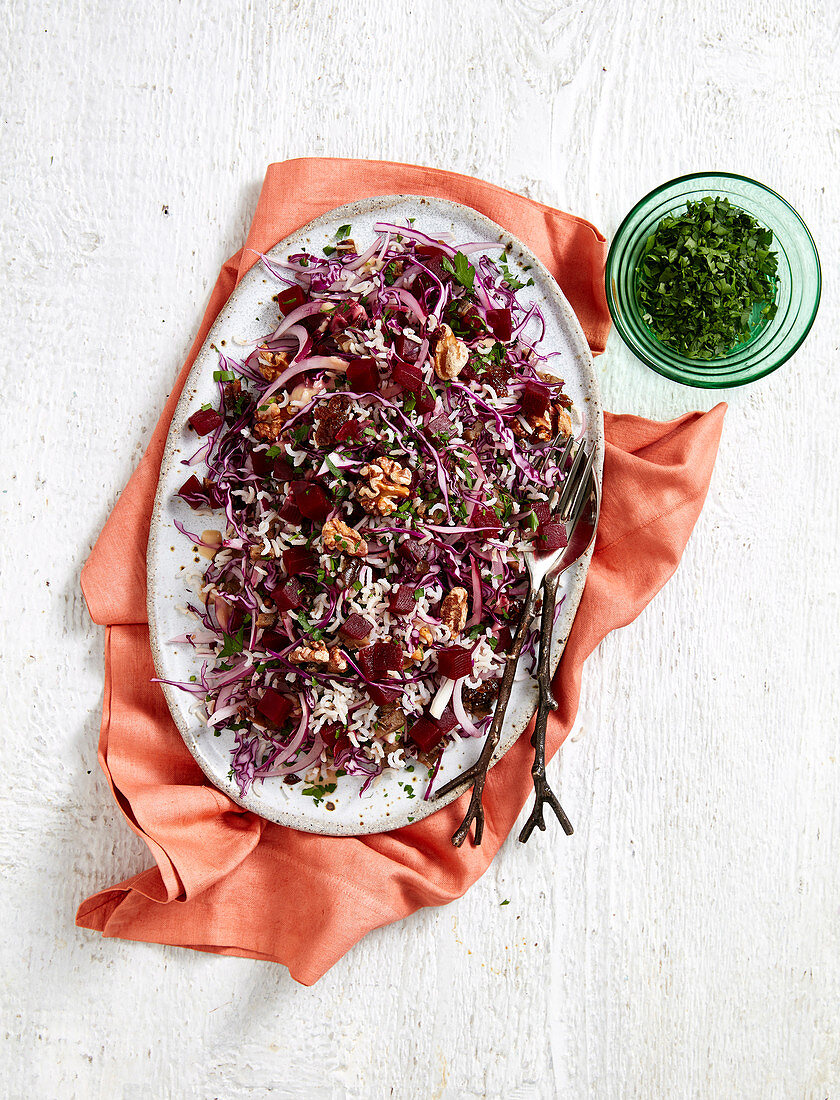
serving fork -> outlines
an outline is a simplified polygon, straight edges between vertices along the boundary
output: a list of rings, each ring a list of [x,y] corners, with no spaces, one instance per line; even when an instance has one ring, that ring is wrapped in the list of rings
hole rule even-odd
[[[567,545],[547,554],[530,549],[524,555],[529,575],[528,592],[506,664],[493,717],[478,760],[468,769],[443,786],[433,797],[440,798],[463,786],[472,784],[472,796],[466,816],[452,837],[453,846],[460,847],[475,823],[473,845],[480,845],[484,829],[483,791],[494,753],[499,742],[518,662],[534,616],[541,591],[543,595],[538,669],[539,703],[531,743],[534,750],[532,773],[535,791],[535,806],[518,839],[525,843],[536,826],[545,831],[543,807],[547,804],[553,809],[567,835],[573,832],[571,824],[545,778],[545,740],[549,712],[557,706],[551,691],[550,657],[557,589],[560,576],[584,555],[594,540],[600,503],[598,480],[594,474],[595,448],[587,451],[583,443],[577,444],[570,436],[558,461],[561,471],[571,459],[571,465],[563,481],[559,499],[552,516],[566,525]]]

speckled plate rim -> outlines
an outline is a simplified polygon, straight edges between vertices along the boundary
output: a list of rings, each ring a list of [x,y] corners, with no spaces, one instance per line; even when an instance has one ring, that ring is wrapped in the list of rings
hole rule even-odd
[[[550,298],[572,347],[586,392],[586,437],[596,448],[595,472],[600,483],[604,456],[603,410],[592,354],[578,319],[550,272],[526,244],[490,219],[469,207],[440,198],[409,195],[377,196],[345,204],[323,214],[276,244],[266,255],[275,259],[303,246],[326,227],[373,214],[381,216],[409,203],[446,217],[465,218],[476,228],[475,240],[504,243],[515,266],[527,265],[545,284],[539,297]],[[255,264],[243,277],[219,313],[195,359],[174,412],[167,437],[152,513],[147,554],[147,601],[150,645],[157,676],[166,679],[165,639],[161,638],[159,608],[163,580],[155,566],[163,537],[171,532],[163,516],[169,493],[165,482],[179,462],[185,423],[193,408],[197,380],[218,367],[217,344],[234,319],[241,299],[258,292],[266,277],[260,264]],[[310,814],[266,804],[256,785],[243,797],[231,779],[219,775],[185,709],[190,698],[173,686],[161,684],[172,718],[187,747],[212,785],[244,808],[280,825],[323,835],[365,835],[388,831],[419,821],[458,798],[461,791],[439,800],[423,801],[421,797],[407,798],[387,811],[350,825],[331,819],[323,809],[313,806]],[[578,609],[593,548],[565,574],[563,584],[565,596],[552,641],[552,670],[558,665]],[[524,682],[529,698],[514,692],[494,764],[508,751],[528,725],[536,708],[536,684],[529,678]],[[450,748],[475,749],[452,771],[441,770],[438,785],[470,765],[480,749],[481,740],[465,739]]]

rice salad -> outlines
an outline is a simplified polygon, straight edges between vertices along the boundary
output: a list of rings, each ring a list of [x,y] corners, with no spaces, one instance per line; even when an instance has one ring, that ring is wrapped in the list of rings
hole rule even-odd
[[[540,308],[517,297],[526,285],[511,272],[502,246],[484,241],[459,245],[425,235],[409,224],[378,223],[371,243],[357,246],[345,225],[320,255],[303,251],[281,262],[260,258],[277,287],[278,326],[238,359],[219,351],[218,400],[193,411],[188,426],[201,440],[186,464],[196,468],[177,494],[196,512],[196,523],[176,526],[208,564],[191,578],[187,631],[173,641],[193,647],[201,661],[200,673],[179,687],[195,696],[195,712],[215,733],[232,732],[231,773],[243,797],[254,783],[276,776],[321,800],[343,774],[364,777],[363,788],[386,769],[428,768],[431,783],[448,743],[485,734],[528,582],[522,556],[527,549],[552,550],[565,544],[565,528],[552,517],[562,449],[580,420],[552,367]],[[524,651],[533,653],[534,631]]]

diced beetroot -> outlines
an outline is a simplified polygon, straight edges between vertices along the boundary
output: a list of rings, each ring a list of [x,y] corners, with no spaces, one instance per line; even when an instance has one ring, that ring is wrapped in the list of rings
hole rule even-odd
[[[513,640],[513,636],[509,626],[503,625],[498,629],[497,634],[498,641],[497,646],[497,652],[505,653],[510,650]]]
[[[408,732],[408,736],[423,752],[429,752],[439,744],[445,735],[444,731],[432,720],[426,717],[422,717],[413,723]]]
[[[349,643],[358,643],[366,641],[369,637],[373,630],[373,624],[367,619],[354,611],[339,628],[339,633],[343,639]]]
[[[186,482],[182,485],[177,494],[188,503],[191,508],[195,509],[205,504],[206,495],[202,486],[195,475],[191,475]]]
[[[425,715],[416,721],[409,730],[407,735],[426,753],[439,744],[444,737],[460,724],[451,706],[447,706],[443,711],[440,719],[436,720],[429,715]]]
[[[343,729],[342,725],[336,721],[322,726],[319,732],[323,740],[326,744],[331,746],[335,744]]]
[[[294,468],[284,457],[269,458],[267,450],[253,450],[252,455],[252,461],[255,473],[261,477],[272,476],[281,481],[290,481],[294,476]]]
[[[275,726],[280,727],[288,718],[292,710],[292,702],[289,697],[281,694],[272,688],[267,688],[260,700],[256,705],[256,710]]]
[[[470,650],[461,646],[451,646],[447,648],[439,650],[437,654],[438,660],[438,671],[444,676],[454,680],[460,679],[472,673],[472,655]]]
[[[277,302],[280,313],[283,317],[287,316],[292,311],[305,303],[306,297],[303,290],[300,286],[294,285],[280,292],[277,296]]]
[[[415,599],[414,590],[410,585],[400,585],[396,591],[392,591],[389,598],[389,609],[392,614],[399,615],[407,615],[413,613],[416,608],[417,604]]]
[[[372,358],[360,358],[349,361],[346,374],[350,388],[359,393],[373,393],[378,391],[380,386],[380,378],[376,360]]]
[[[415,567],[415,571],[422,572],[425,563],[429,561],[434,555],[434,544],[430,542],[423,543],[416,541],[406,540],[399,545],[397,553],[403,559]]]
[[[359,650],[357,654],[357,659],[361,670],[364,676],[370,680],[375,680],[378,678],[375,666],[375,655],[374,651],[375,647],[372,645]]]
[[[345,301],[334,311],[330,319],[328,327],[331,333],[342,332],[347,328],[365,320],[367,316],[365,309],[358,302],[350,301]]]
[[[273,476],[280,481],[288,482],[292,481],[295,475],[295,468],[284,458],[278,457],[274,459],[272,469]]]
[[[334,757],[351,746],[345,727],[336,721],[322,726],[319,732],[325,744],[328,748],[332,749]]]
[[[500,308],[486,311],[486,320],[491,330],[498,340],[504,343],[510,341],[512,333],[512,324],[511,313],[508,308]]]
[[[437,727],[445,734],[450,732],[460,724],[451,706],[448,705],[442,712],[440,719],[436,720]]]
[[[493,509],[487,505],[477,504],[474,509],[470,518],[469,526],[477,528],[488,528],[496,530],[501,529],[502,524],[499,518]]]
[[[549,404],[549,393],[548,388],[530,379],[524,385],[520,400],[523,413],[527,416],[542,417],[547,412]]]
[[[441,249],[434,246],[426,245],[422,245],[417,248],[415,253],[418,258],[420,263],[440,279],[445,279],[449,278],[449,274],[443,266],[443,261],[447,254]]]
[[[423,414],[431,413],[434,409],[435,405],[435,396],[431,388],[428,384],[424,384],[421,390],[416,397],[415,407],[418,413]]]
[[[426,427],[427,431],[436,434],[454,433],[454,428],[449,418],[444,413],[438,413],[430,419]]]
[[[365,689],[372,701],[381,706],[396,702],[402,696],[402,689],[398,687],[393,688],[387,687],[387,688],[372,684],[366,684]]]
[[[291,491],[295,503],[303,516],[317,522],[324,522],[332,510],[332,505],[324,489],[315,482],[296,481],[291,483]]]
[[[364,426],[360,421],[351,419],[347,421],[339,427],[336,433],[336,441],[343,442],[357,439],[363,432]]]
[[[278,512],[279,517],[294,527],[298,525],[302,522],[302,514],[296,504],[292,496],[288,495]]]
[[[471,302],[464,307],[461,307],[458,312],[460,326],[466,330],[468,338],[484,335],[485,331],[485,326],[481,316],[476,307]]]
[[[420,345],[401,334],[394,339],[394,349],[398,357],[405,363],[415,363],[419,357]]]
[[[312,550],[303,546],[293,546],[283,551],[282,560],[287,573],[291,576],[301,573],[314,573],[318,567],[318,558]]]
[[[297,578],[290,577],[285,579],[271,591],[271,596],[279,610],[286,611],[300,608],[304,603],[304,590]]]
[[[545,503],[541,503],[533,506],[533,511],[539,524],[544,524],[549,522],[551,517],[551,510],[549,505]]]
[[[400,646],[396,643],[388,641],[379,641],[370,647],[373,651],[373,667],[376,673],[380,674],[390,671],[402,671],[404,664],[404,654]]]
[[[260,477],[268,477],[272,472],[273,461],[267,457],[267,450],[254,450],[251,455],[254,472]]]
[[[416,395],[420,394],[423,384],[423,370],[414,364],[405,363],[398,360],[394,364],[392,372],[392,379],[394,383],[399,385],[405,390]]]
[[[567,546],[568,540],[565,525],[558,521],[553,521],[539,525],[537,532],[536,545],[542,551],[550,552]]]
[[[217,410],[213,409],[200,409],[189,417],[188,423],[199,436],[206,436],[218,428],[223,422],[223,418]]]
[[[261,640],[261,644],[264,649],[271,652],[279,652],[289,645],[289,639],[279,633],[279,632],[269,629],[262,631]]]

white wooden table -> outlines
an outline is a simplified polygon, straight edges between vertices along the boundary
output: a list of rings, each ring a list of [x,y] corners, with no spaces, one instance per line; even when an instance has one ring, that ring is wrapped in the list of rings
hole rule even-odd
[[[827,0],[684,0],[642,5],[621,0],[374,0],[147,2],[8,0],[1,41],[4,337],[2,585],[4,714],[0,900],[3,1098],[443,1098],[840,1098],[840,760],[838,752],[838,302],[840,21]],[[267,162],[303,154],[385,157],[472,173],[588,217],[609,234],[640,195],[676,174],[712,167],[750,174],[778,189],[800,209],[821,247],[826,282],[821,312],[805,348],[776,375],[733,393],[710,497],[677,575],[637,622],[606,641],[587,667],[579,722],[552,773],[577,830],[569,840],[555,827],[524,848],[511,838],[486,876],[459,902],[372,934],[311,990],[295,985],[281,966],[101,938],[72,924],[83,896],[149,865],[149,854],[124,824],[95,762],[102,689],[102,632],[89,622],[79,589],[79,567],[144,446],[199,321],[220,263],[242,243]],[[681,388],[642,368],[614,337],[599,364],[606,407],[663,418],[712,405],[720,395]]]

